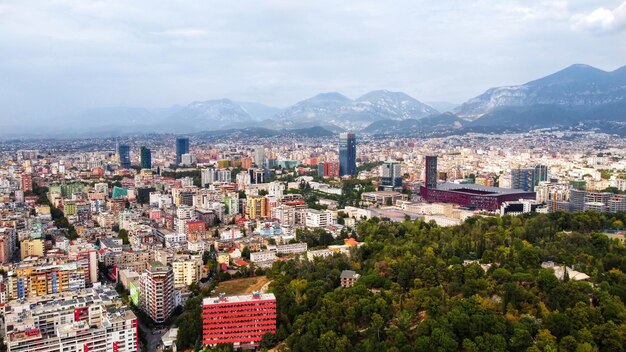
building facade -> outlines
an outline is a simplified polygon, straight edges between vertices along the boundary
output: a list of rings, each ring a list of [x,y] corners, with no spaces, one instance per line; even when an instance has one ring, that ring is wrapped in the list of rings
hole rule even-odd
[[[175,162],[177,165],[182,163],[182,155],[184,154],[188,154],[189,152],[189,138],[185,137],[178,137],[176,140],[176,158]]]
[[[425,163],[424,184],[427,189],[433,189],[437,188],[437,156],[425,156]]]
[[[144,146],[142,146],[140,151],[141,167],[143,169],[151,169],[152,167],[152,163],[151,150]]]
[[[125,307],[113,307],[121,302],[113,288],[98,288],[45,296],[10,302],[3,308],[5,341],[8,352],[112,352],[134,352],[139,350],[138,342],[137,319],[133,312]]]
[[[401,164],[396,161],[389,161],[384,163],[381,167],[381,179],[380,190],[402,190],[402,183]]]
[[[130,148],[128,145],[119,145],[118,148],[118,155],[120,167],[124,169],[128,169],[131,167]]]
[[[170,317],[174,307],[174,276],[172,268],[161,264],[160,262],[151,262],[141,277],[141,309],[148,314],[155,323],[159,324],[163,323]]]
[[[356,163],[356,137],[354,133],[350,132],[345,132],[340,134],[339,151],[340,176],[354,176],[357,174]]]
[[[264,334],[276,332],[276,299],[273,293],[265,294],[255,293],[250,295],[228,297],[223,294],[216,298],[204,298],[203,303],[203,345],[232,344],[241,348],[258,346]]]

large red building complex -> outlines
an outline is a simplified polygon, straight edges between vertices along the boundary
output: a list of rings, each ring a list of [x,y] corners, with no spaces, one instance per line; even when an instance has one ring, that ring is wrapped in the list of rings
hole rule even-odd
[[[251,295],[235,296],[228,297],[223,295],[216,298],[204,298],[203,303],[203,345],[232,344],[241,347],[250,347],[257,346],[261,340],[263,335],[269,332],[275,334],[276,326],[276,300],[273,293],[265,294],[256,293]]]
[[[506,201],[516,201],[522,199],[535,199],[535,192],[528,192],[516,189],[510,189],[477,185],[473,184],[459,184],[444,182],[437,184],[436,188],[429,188],[422,186],[420,188],[420,196],[428,202],[452,203],[461,206],[474,209],[493,211],[499,209],[502,203]]]

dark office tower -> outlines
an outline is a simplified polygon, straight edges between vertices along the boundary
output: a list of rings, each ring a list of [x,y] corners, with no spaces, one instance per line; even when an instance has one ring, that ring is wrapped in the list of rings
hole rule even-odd
[[[437,188],[437,156],[425,156],[425,184],[426,188],[431,189]]]
[[[402,188],[401,163],[394,161],[390,161],[383,163],[381,171],[381,184],[379,188],[382,190],[397,190]]]
[[[176,164],[178,165],[181,163],[183,154],[188,154],[189,152],[189,138],[185,137],[178,137],[176,140]]]
[[[547,181],[548,181],[548,166],[539,164],[535,166],[534,171],[534,185],[537,186],[540,182]]]
[[[144,169],[150,169],[152,168],[151,155],[151,150],[144,146],[142,146],[141,149],[141,155],[140,153],[141,161],[141,168]]]
[[[533,191],[535,183],[535,168],[520,168],[516,169],[511,169],[511,189],[517,189],[525,191]]]
[[[121,168],[127,169],[131,167],[130,151],[130,147],[127,145],[119,145],[118,147],[118,151],[119,163]]]
[[[356,163],[356,138],[354,133],[349,132],[345,132],[340,134],[339,150],[340,176],[344,176],[349,175],[353,176],[357,174]]]

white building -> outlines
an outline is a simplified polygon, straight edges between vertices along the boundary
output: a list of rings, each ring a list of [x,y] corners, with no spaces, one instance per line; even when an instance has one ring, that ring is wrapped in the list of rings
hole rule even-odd
[[[312,209],[307,209],[305,216],[305,226],[311,228],[326,227],[332,225],[333,223],[332,213],[328,211],[323,211]]]
[[[250,261],[254,263],[258,262],[273,261],[276,259],[276,255],[274,252],[270,251],[262,251],[260,252],[254,252],[250,253]]]
[[[279,254],[286,254],[303,253],[307,251],[307,243],[296,243],[292,244],[276,245],[276,252]]]
[[[133,352],[138,351],[137,319],[131,310],[124,307],[108,310],[109,307],[121,302],[113,288],[99,287],[73,292],[65,292],[41,296],[21,301],[8,302],[4,309],[4,334],[8,352],[25,352],[36,351],[40,352],[77,351],[104,352],[115,351]]]

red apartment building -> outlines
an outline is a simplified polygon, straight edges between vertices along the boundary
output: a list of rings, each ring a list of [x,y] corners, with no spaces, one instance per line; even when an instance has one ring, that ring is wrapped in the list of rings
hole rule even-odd
[[[226,297],[222,294],[216,298],[204,298],[203,303],[203,345],[230,344],[240,347],[253,347],[258,345],[263,335],[269,332],[274,334],[276,330],[276,300],[274,294],[270,293],[266,294],[255,293],[251,295],[235,296]]]

